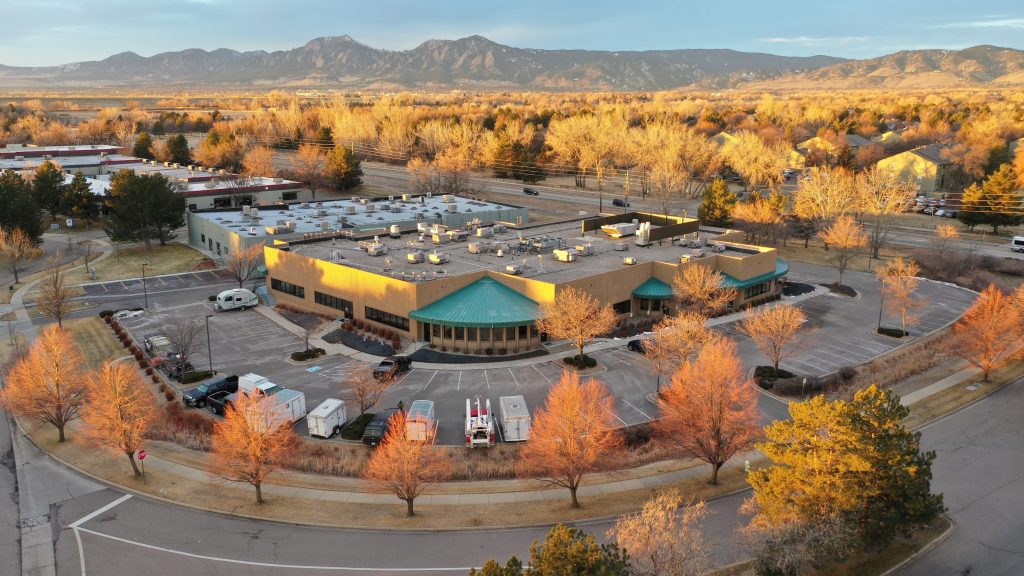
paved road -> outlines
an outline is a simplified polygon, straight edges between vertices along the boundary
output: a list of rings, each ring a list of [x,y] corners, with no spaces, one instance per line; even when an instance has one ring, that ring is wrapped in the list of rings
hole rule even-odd
[[[951,537],[900,574],[910,576],[1018,576],[1024,573],[1024,436],[1021,432],[1021,416],[1024,412],[1024,381],[1018,381],[976,404],[925,428],[922,442],[923,448],[937,451],[937,458],[933,468],[933,489],[945,494],[945,502],[957,527]]]
[[[8,415],[0,409],[0,563],[13,574],[20,573],[19,516],[18,496],[10,429]]]

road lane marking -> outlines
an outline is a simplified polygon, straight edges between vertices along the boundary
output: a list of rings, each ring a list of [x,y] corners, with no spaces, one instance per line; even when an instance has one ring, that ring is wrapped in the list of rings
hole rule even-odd
[[[75,536],[78,548],[78,552],[80,563],[80,576],[86,576],[86,569],[85,564],[84,549],[78,527],[71,528]]]
[[[536,365],[534,364],[535,365],[531,365],[538,374],[543,378],[550,384],[551,384],[551,380],[542,372],[538,369]]]
[[[439,370],[435,370],[434,372],[428,380],[420,390],[421,391],[422,391],[426,390],[429,385],[437,374],[438,374]]]
[[[624,398],[620,398],[623,402],[635,410],[648,420],[652,419],[650,416],[641,410]]]
[[[517,388],[520,388],[520,385],[518,381],[510,367],[507,367],[508,371],[509,369],[510,374],[515,382]]]
[[[76,531],[81,531],[99,537],[152,550],[201,560],[239,565],[280,569],[355,572],[459,572],[467,572],[478,567],[404,567],[382,568],[285,564],[251,561],[197,554],[139,542],[84,528],[76,528]]]
[[[487,372],[486,368],[483,372],[484,373],[487,387],[487,389],[490,389],[490,386],[489,377],[487,373]]]
[[[110,503],[70,524],[69,527],[76,528],[82,524],[111,509],[117,506],[133,496],[130,494],[125,494],[120,498]]]

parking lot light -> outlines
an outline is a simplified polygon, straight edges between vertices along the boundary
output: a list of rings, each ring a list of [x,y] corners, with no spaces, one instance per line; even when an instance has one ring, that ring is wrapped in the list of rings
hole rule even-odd
[[[212,353],[212,348],[210,340],[209,323],[209,319],[214,316],[211,313],[205,316],[206,331],[209,363],[209,371],[211,375],[213,374]]]
[[[148,310],[148,294],[146,282],[146,267],[149,263],[142,263],[142,283],[144,291],[144,308]]]

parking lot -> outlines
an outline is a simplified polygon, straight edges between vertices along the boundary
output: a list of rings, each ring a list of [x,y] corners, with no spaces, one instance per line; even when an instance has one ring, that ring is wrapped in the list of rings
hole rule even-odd
[[[205,270],[207,271],[190,272],[146,277],[146,289],[156,291],[168,291],[198,287],[216,282],[234,280],[225,270]],[[142,288],[142,281],[140,277],[136,279],[118,280],[81,285],[87,295],[96,296],[110,296],[124,294],[131,294],[137,296]]]
[[[159,307],[141,316],[122,321],[137,339],[161,333],[165,325],[176,316],[194,318],[202,322],[208,314],[214,370],[231,374],[257,373],[282,386],[304,392],[308,411],[327,398],[347,398],[346,384],[349,373],[364,365],[346,356],[332,356],[301,364],[290,363],[289,354],[303,348],[302,340],[255,310],[214,313],[212,302],[196,302],[182,293],[184,303]],[[564,364],[559,360],[542,360],[527,366],[500,367],[478,364],[459,369],[414,368],[402,375],[384,395],[377,407],[393,407],[401,400],[407,407],[416,399],[433,400],[439,425],[437,441],[448,444],[463,444],[463,421],[466,400],[489,399],[496,411],[500,396],[523,395],[532,412],[545,401],[548,388],[562,375]],[[855,298],[825,294],[796,303],[808,315],[807,330],[800,351],[781,365],[794,373],[811,376],[826,374],[846,366],[855,366],[904,343],[873,332],[878,318],[878,285],[871,275],[847,273],[861,295]],[[623,339],[621,347],[593,353],[602,369],[592,376],[604,383],[615,397],[616,418],[623,426],[643,422],[657,416],[657,408],[647,397],[656,390],[656,378],[644,356],[627,350]],[[938,283],[922,282],[917,292],[927,303],[917,312],[918,322],[911,327],[912,334],[925,334],[957,318],[975,297],[971,292]],[[749,368],[767,362],[763,354],[730,323],[715,328],[736,338],[742,358]],[[763,394],[759,402],[764,422],[786,417],[786,405]],[[822,280],[819,270],[803,271],[801,265],[794,265],[789,280],[815,284]],[[209,366],[204,330],[191,362],[198,370]],[[296,426],[297,433],[307,434],[304,421]],[[895,327],[897,320],[886,316],[884,324]],[[356,407],[348,402],[349,418],[354,417]],[[664,375],[661,384],[666,385],[670,376]]]

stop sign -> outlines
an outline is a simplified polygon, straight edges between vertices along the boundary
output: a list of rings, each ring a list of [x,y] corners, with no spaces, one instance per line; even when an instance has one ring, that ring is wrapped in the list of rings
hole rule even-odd
[[[146,450],[142,449],[139,449],[137,453],[137,459],[141,461],[142,460],[144,460],[147,454]]]

